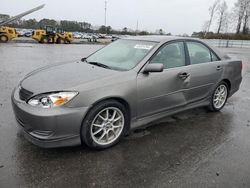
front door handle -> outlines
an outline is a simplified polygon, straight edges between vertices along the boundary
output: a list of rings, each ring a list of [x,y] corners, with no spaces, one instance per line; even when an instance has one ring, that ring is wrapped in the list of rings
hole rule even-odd
[[[190,75],[190,73],[185,72],[181,72],[180,74],[179,72],[179,77],[184,80],[188,78]]]
[[[217,66],[216,70],[218,70],[218,71],[222,69],[222,66]]]

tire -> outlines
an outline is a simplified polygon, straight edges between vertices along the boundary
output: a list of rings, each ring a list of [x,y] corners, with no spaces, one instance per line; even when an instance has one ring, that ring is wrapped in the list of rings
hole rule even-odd
[[[55,38],[54,36],[49,36],[48,39],[48,44],[52,44],[56,43]]]
[[[65,44],[65,40],[61,38],[58,38],[57,40],[57,44]]]
[[[117,144],[124,135],[126,131],[129,126],[129,117],[126,108],[122,104],[115,100],[107,100],[96,105],[91,109],[85,118],[82,124],[81,131],[81,136],[82,142],[86,144],[89,147],[93,149],[103,149],[108,148]],[[108,113],[108,118],[106,117]],[[106,138],[110,136],[110,138]],[[116,113],[113,112],[116,111]]]
[[[212,96],[210,101],[209,110],[213,112],[217,112],[221,110],[225,105],[227,101],[229,93],[229,88],[227,83],[223,81],[219,83],[213,92]]]
[[[45,44],[49,43],[49,41],[48,37],[44,36],[41,38],[41,43]]]
[[[8,37],[5,35],[0,35],[0,42],[3,43],[7,43],[8,41]]]

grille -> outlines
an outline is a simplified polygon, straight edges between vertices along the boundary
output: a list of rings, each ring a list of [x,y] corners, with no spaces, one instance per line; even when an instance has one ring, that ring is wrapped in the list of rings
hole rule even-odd
[[[33,95],[33,93],[21,87],[19,91],[19,96],[21,100],[26,101]]]

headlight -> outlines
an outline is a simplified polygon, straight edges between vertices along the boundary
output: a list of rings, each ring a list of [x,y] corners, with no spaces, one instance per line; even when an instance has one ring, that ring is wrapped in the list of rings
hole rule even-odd
[[[28,103],[29,104],[33,106],[36,106],[44,108],[50,108],[60,106],[67,103],[69,101],[75,97],[78,93],[79,92],[59,92],[55,93],[41,94],[34,97],[29,100]]]

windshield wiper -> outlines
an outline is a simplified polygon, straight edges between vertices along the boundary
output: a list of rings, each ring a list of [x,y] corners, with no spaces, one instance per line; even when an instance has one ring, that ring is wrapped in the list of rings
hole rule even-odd
[[[89,64],[90,64],[94,65],[108,69],[111,69],[109,66],[98,62],[91,62],[85,61]]]
[[[81,60],[82,62],[86,62],[86,63],[101,67],[108,69],[110,69],[112,68],[107,65],[97,62],[91,62],[87,61],[87,58],[82,58]]]

